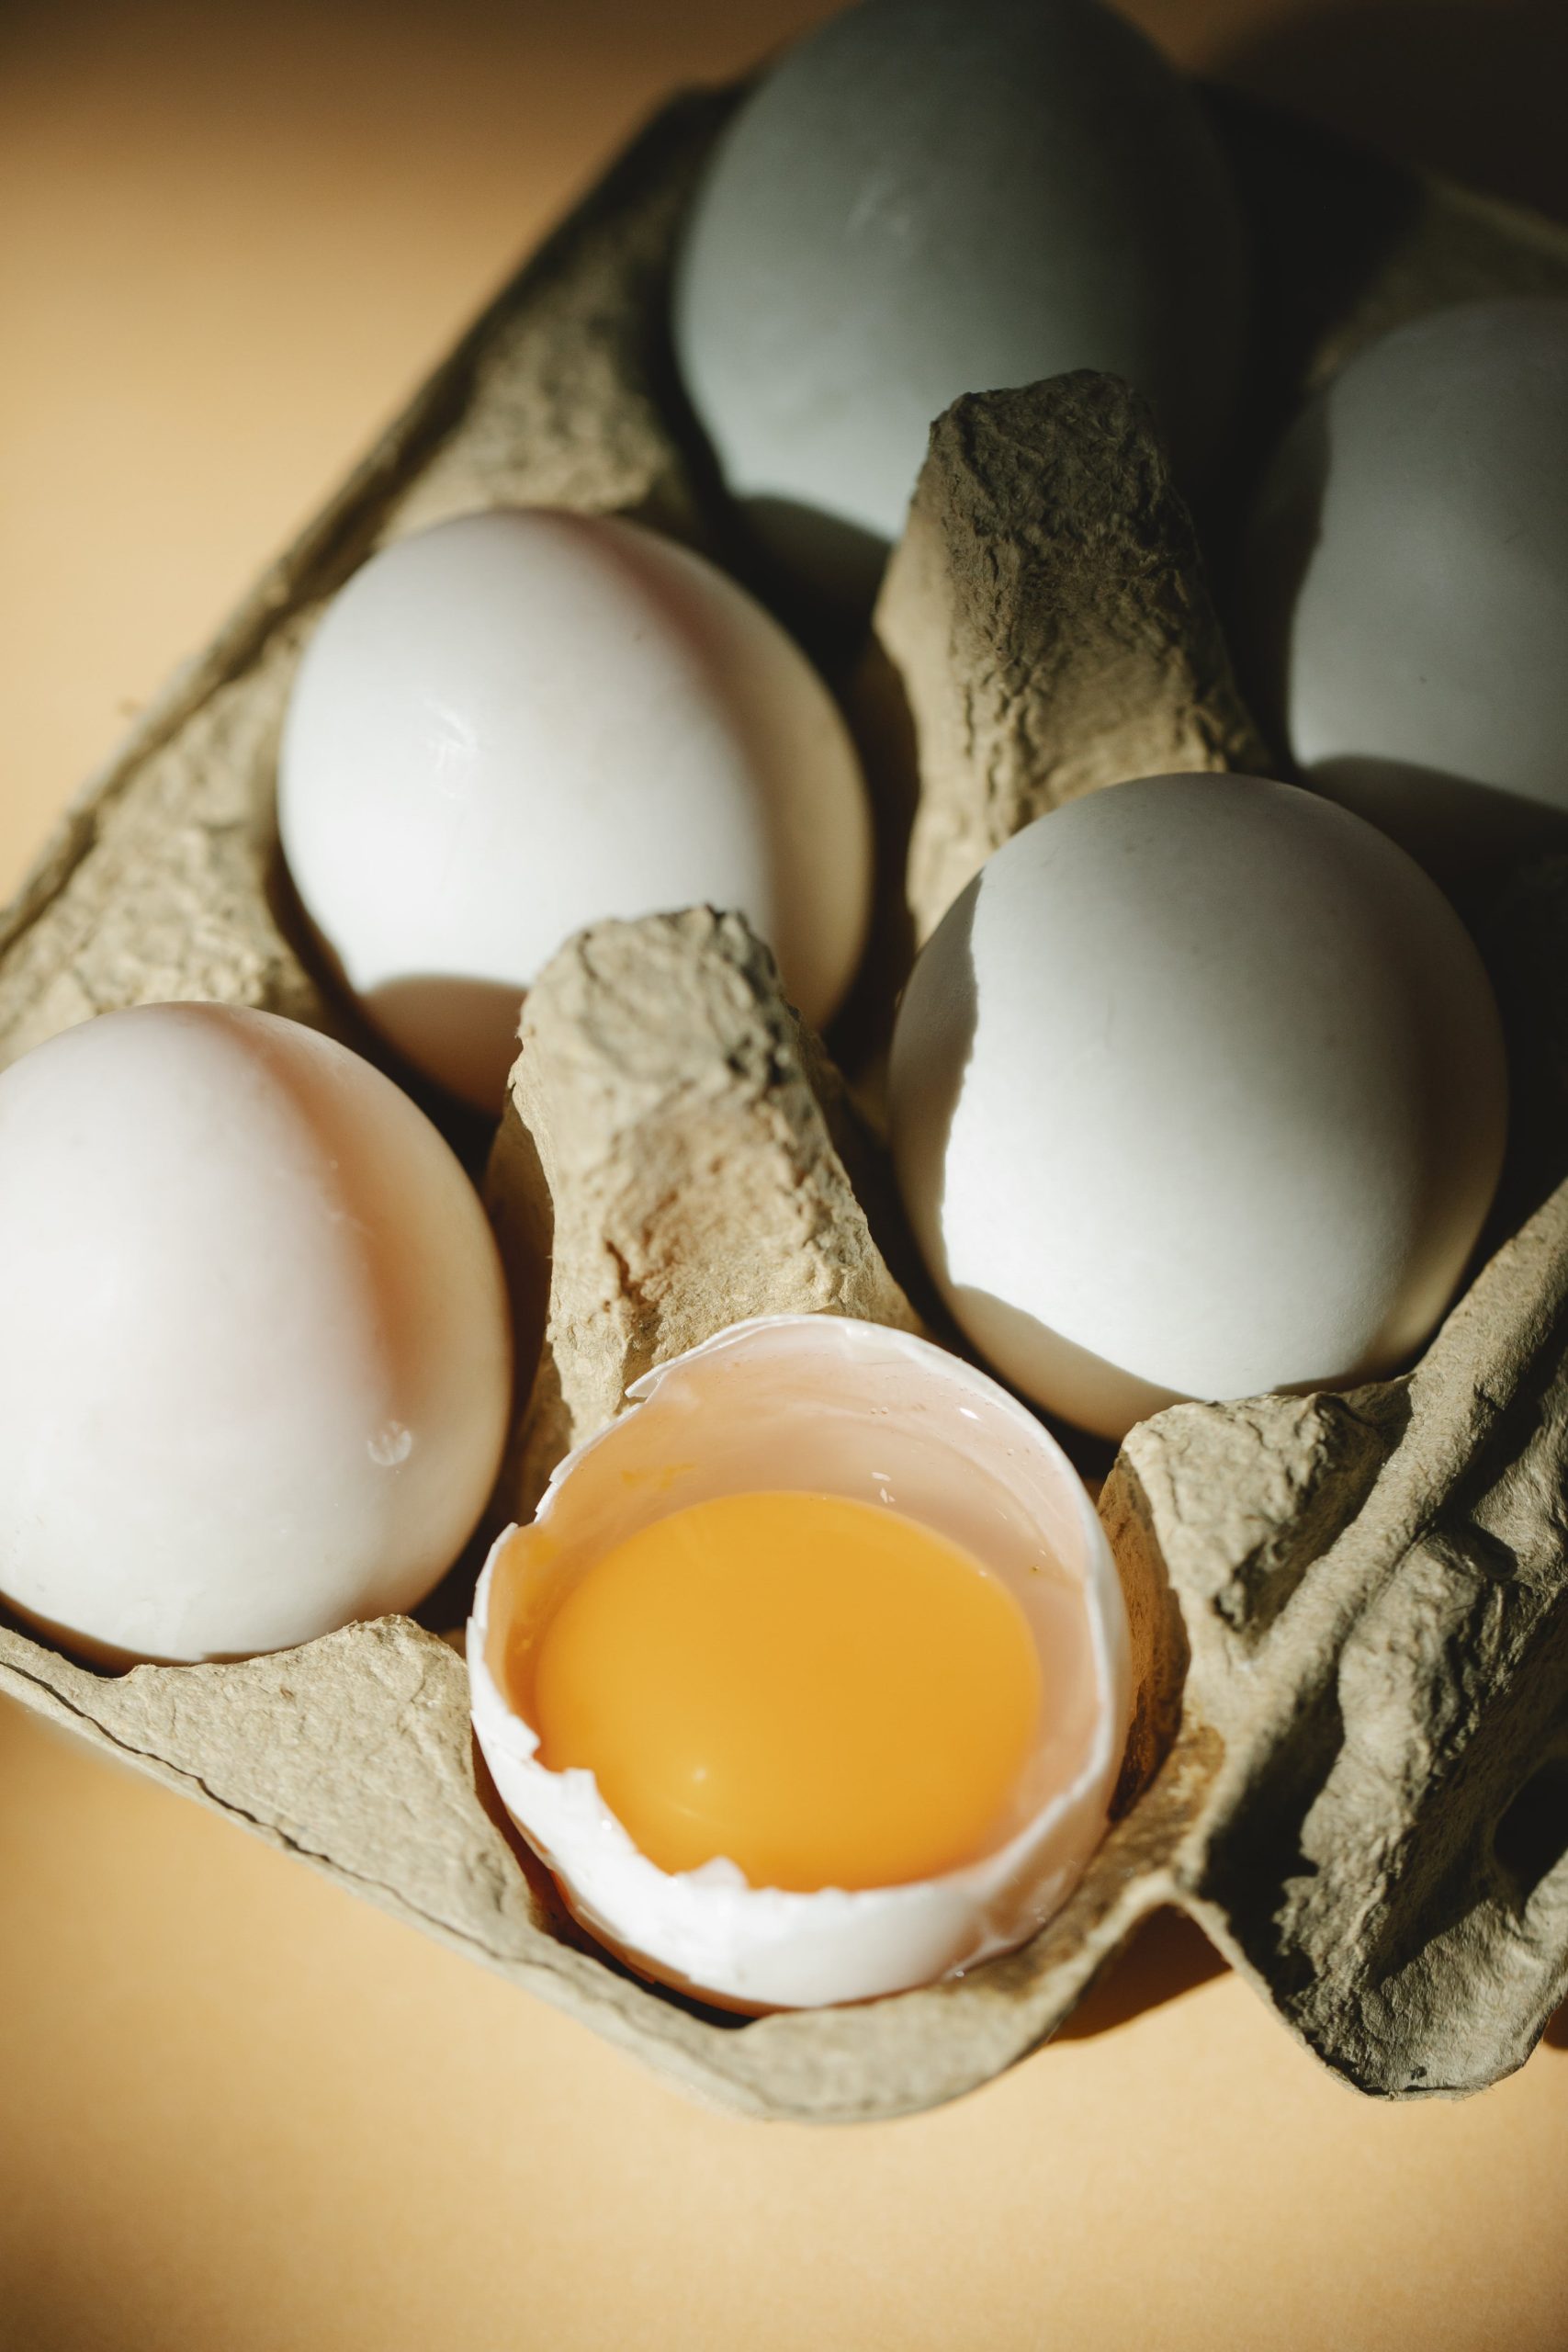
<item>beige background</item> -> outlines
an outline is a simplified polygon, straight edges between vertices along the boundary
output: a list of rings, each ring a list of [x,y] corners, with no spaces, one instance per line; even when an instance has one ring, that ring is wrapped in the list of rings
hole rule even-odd
[[[1055,2047],[954,2109],[896,2125],[826,2134],[708,2118],[567,2022],[210,1818],[0,1708],[0,2346],[6,2352],[178,2352],[502,2347],[1093,2347],[1548,2352],[1568,2341],[1568,2029],[1498,2090],[1467,2105],[1376,2109],[1323,2076],[1184,1926],[1157,1924]],[[626,0],[257,6],[10,0],[0,43],[0,891],[120,725],[328,488],[514,258],[671,81],[730,70],[818,8],[685,0],[662,10]],[[1560,138],[1568,10],[1401,0],[1359,8],[1276,0],[1143,0],[1132,10],[1179,56],[1568,216],[1568,151]]]

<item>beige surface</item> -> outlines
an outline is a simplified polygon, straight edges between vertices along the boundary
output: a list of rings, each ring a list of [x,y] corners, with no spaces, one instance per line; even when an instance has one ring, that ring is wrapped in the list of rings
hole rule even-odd
[[[703,2116],[575,2028],[206,1816],[7,1712],[0,1715],[0,2010],[15,2085],[0,2112],[0,2345],[6,2352],[540,2346],[1132,2346],[1555,2347],[1568,2339],[1568,2051],[1547,2046],[1513,2082],[1465,2107],[1372,2109],[1323,2078],[1184,1929],[1157,1928],[1063,2043],[942,2114],[845,2134],[759,2128]],[[0,36],[0,889],[133,704],[195,643],[618,133],[670,80],[735,65],[809,7],[564,0],[256,9],[11,0]],[[1192,60],[1235,57],[1254,85],[1286,87],[1411,151],[1549,201],[1567,195],[1546,100],[1568,21],[1558,6],[1296,7],[1264,0],[1147,0],[1138,13]]]

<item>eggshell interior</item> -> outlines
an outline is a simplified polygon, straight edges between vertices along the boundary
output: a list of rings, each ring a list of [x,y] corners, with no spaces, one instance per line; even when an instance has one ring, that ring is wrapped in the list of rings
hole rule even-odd
[[[982,1374],[911,1335],[833,1317],[786,1317],[738,1325],[649,1375],[629,1392],[637,1407],[560,1465],[533,1525],[501,1539],[481,1577],[468,1642],[477,1734],[504,1804],[558,1878],[576,1913],[615,1949],[671,1982],[741,2007],[787,2007],[860,1998],[937,1978],[1024,1939],[1066,1896],[1101,1833],[1131,1707],[1126,1613],[1111,1554],[1082,1483],[1039,1422]],[[507,1669],[510,1646],[547,1617],[578,1574],[639,1525],[716,1495],[766,1487],[834,1492],[896,1508],[966,1546],[1010,1586],[1038,1645],[1045,1689],[1041,1737],[995,1849],[978,1862],[931,1881],[886,1888],[798,1894],[750,1887],[731,1862],[669,1875],[642,1857],[600,1800],[590,1772],[545,1770]]]

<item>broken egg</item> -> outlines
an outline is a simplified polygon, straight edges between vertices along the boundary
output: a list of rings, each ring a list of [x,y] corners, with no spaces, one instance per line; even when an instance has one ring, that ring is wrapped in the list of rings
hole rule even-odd
[[[532,1524],[502,1534],[481,1576],[467,1640],[475,1732],[503,1804],[581,1921],[637,1970],[714,2002],[749,2011],[857,2000],[937,1980],[1024,1941],[1065,1899],[1103,1832],[1132,1703],[1126,1610],[1107,1543],[1082,1482],[1042,1424],[982,1373],[911,1334],[830,1316],[786,1316],[738,1324],[636,1383],[631,1409],[559,1464]]]

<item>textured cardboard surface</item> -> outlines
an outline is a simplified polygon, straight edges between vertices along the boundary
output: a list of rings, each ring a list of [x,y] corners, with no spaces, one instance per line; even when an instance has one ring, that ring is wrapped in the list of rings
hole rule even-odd
[[[937,420],[907,526],[878,596],[874,634],[907,699],[917,781],[907,892],[917,939],[925,938],[989,854],[1035,817],[1092,790],[1132,777],[1217,768],[1269,775],[1273,764],[1242,702],[1207,586],[1196,535],[1145,401],[1116,379],[1084,371],[1023,389],[965,395]]]
[[[1121,1555],[1152,1550],[1176,1588],[1190,1657],[1178,1749],[1208,1734],[1215,1767],[1168,1865],[1189,1906],[1322,2059],[1359,2089],[1403,2097],[1478,2089],[1522,2063],[1568,1988],[1568,1882],[1562,1814],[1568,1763],[1568,1571],[1562,1512],[1568,1462],[1568,1185],[1489,1264],[1407,1378],[1346,1395],[1173,1408],[1130,1434],[1101,1504]]]
[[[528,1518],[558,1461],[614,1419],[633,1381],[729,1324],[757,1315],[829,1312],[912,1329],[919,1322],[875,1245],[829,1131],[829,1111],[847,1119],[841,1081],[783,998],[773,957],[739,915],[702,910],[592,927],[561,950],[528,993],[506,1112],[491,1156],[487,1193],[525,1330],[531,1320],[533,1269],[548,1261],[549,1293],[542,1350],[497,1515]]]

